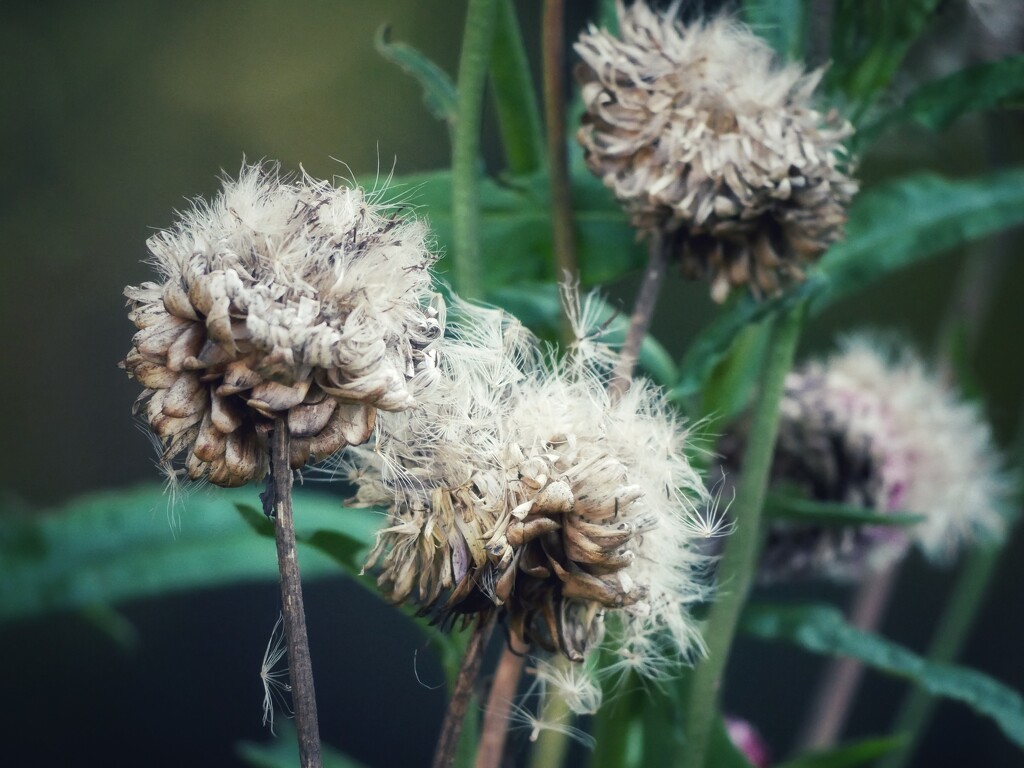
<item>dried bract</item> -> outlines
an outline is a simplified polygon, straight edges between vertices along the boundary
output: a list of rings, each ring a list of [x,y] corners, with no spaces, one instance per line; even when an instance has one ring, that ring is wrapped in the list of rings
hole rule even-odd
[[[233,181],[229,179],[211,204],[198,199],[173,227],[154,235],[147,244],[161,280],[127,288],[131,319],[139,329],[122,367],[146,388],[136,403],[163,446],[162,462],[183,456],[188,477],[231,487],[264,477],[268,464],[267,435],[276,417],[286,417],[292,435],[290,463],[294,468],[368,439],[373,431],[377,409],[402,410],[414,404],[413,391],[434,367],[432,345],[442,332],[443,317],[428,269],[434,260],[425,245],[426,226],[369,199],[359,188],[341,188],[307,177],[282,178],[275,167],[249,166]]]
[[[945,560],[976,539],[995,539],[1002,535],[1011,487],[989,429],[977,406],[963,401],[929,373],[919,359],[905,349],[891,349],[867,337],[848,339],[842,351],[825,361],[809,363],[787,377],[773,473],[777,481],[798,486],[814,499],[860,506],[879,513],[913,513],[925,518],[914,526],[814,526],[803,524],[778,524],[770,531],[762,563],[762,575],[770,580],[823,573],[836,578],[855,578],[894,561],[915,543],[933,560]]]
[[[641,380],[621,399],[613,402],[606,390],[607,369],[579,353],[561,362],[537,349],[536,341],[497,312],[461,307],[462,321],[452,321],[463,341],[447,341],[439,358],[443,384],[414,411],[382,417],[375,449],[355,451],[360,501],[390,506],[390,524],[380,535],[367,567],[380,564],[379,586],[396,603],[411,599],[444,618],[497,610],[516,640],[579,660],[603,638],[605,613],[613,612],[621,619],[623,652],[656,652],[650,636],[664,632],[685,655],[699,642],[685,606],[703,595],[704,587],[694,575],[702,561],[693,548],[687,519],[706,498],[705,488],[683,454],[686,433],[657,393]]]
[[[743,25],[723,16],[687,25],[654,12],[641,0],[626,8],[619,2],[620,38],[591,26],[574,46],[583,61],[576,71],[586,111],[578,136],[589,168],[609,186],[630,215],[632,224],[646,234],[662,231],[677,247],[685,276],[710,277],[712,298],[723,302],[733,287],[748,285],[755,296],[776,294],[784,282],[803,278],[803,268],[842,236],[847,207],[856,187],[845,166],[842,141],[852,133],[851,125],[833,112],[823,116],[811,106],[811,97],[823,71],[806,73],[797,65],[779,66],[770,47]]]

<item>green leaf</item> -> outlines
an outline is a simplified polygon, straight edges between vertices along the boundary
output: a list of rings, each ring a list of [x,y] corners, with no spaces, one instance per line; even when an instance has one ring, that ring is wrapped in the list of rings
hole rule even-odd
[[[898,3],[887,0],[838,0],[835,7],[831,45],[832,64],[826,76],[826,83],[830,90],[838,93],[851,104],[855,123],[877,96],[886,88],[901,65],[910,46],[925,29],[933,17],[939,0],[902,0]]]
[[[781,764],[776,768],[856,768],[870,763],[900,747],[904,741],[903,737],[896,736],[861,740],[826,750],[811,752]]]
[[[263,515],[251,504],[258,492],[255,488],[233,490],[213,489],[194,492],[171,510],[180,521],[173,526],[168,520],[168,500],[160,488],[151,486],[131,490],[97,493],[77,498],[57,509],[25,515],[0,512],[0,559],[4,564],[4,577],[0,582],[0,621],[36,615],[51,611],[72,610],[197,588],[256,581],[276,581],[278,574],[274,543],[253,534],[250,526]],[[371,547],[380,516],[369,510],[344,509],[337,498],[298,490],[294,496],[297,536],[306,537],[318,530],[334,531],[359,543],[360,555]],[[338,566],[318,550],[303,547],[300,554],[304,579],[336,574]],[[236,505],[248,510],[239,514]]]
[[[846,239],[834,245],[808,275],[808,280],[777,297],[760,303],[748,295],[740,296],[697,336],[680,365],[681,377],[672,395],[681,400],[700,392],[714,370],[731,347],[737,334],[749,325],[786,310],[804,299],[810,299],[812,312],[821,312],[833,303],[866,288],[874,282],[901,269],[964,244],[972,240],[1024,222],[1024,169],[1010,169],[967,180],[953,180],[925,173],[882,185],[860,195],[851,207]]]
[[[300,763],[295,728],[290,721],[280,720],[275,727],[280,731],[274,741],[263,743],[244,741],[237,744],[236,753],[243,763],[254,768],[294,768]],[[364,768],[364,764],[322,744],[322,768]]]
[[[857,525],[894,526],[898,527],[915,525],[925,520],[927,516],[916,514],[892,513],[881,513],[865,508],[829,502],[821,502],[810,499],[770,492],[766,500],[765,515],[772,519],[782,519],[818,525],[833,525],[842,526]]]
[[[1024,96],[1024,56],[1014,56],[997,61],[979,64],[922,86],[908,96],[900,106],[887,111],[858,131],[854,138],[854,145],[858,150],[871,144],[888,129],[900,123],[913,122],[929,130],[938,131],[951,125],[957,118],[973,112],[1008,106],[1019,106]]]
[[[456,104],[457,96],[456,88],[450,77],[444,71],[416,49],[406,43],[393,43],[390,39],[390,26],[384,25],[379,28],[375,40],[375,47],[382,57],[399,67],[419,82],[423,92],[424,103],[433,116],[447,123],[450,129],[454,124],[457,112]]]
[[[803,0],[746,0],[743,4],[743,18],[759,36],[765,39],[784,60],[798,61],[803,58],[803,40],[805,25],[805,18]]]
[[[500,288],[523,283],[549,281],[557,276],[551,273],[552,238],[549,189],[544,173],[495,181],[489,178],[481,181],[480,198],[482,222],[482,277],[487,298]],[[572,176],[574,213],[577,226],[577,243],[581,282],[586,286],[606,283],[643,266],[646,257],[623,213],[600,181],[583,168],[575,168]],[[451,253],[453,248],[453,226],[451,208],[451,174],[445,170],[396,179],[391,186],[428,218],[440,253]],[[442,273],[448,268],[445,258],[437,265]]]
[[[700,416],[713,419],[716,424],[726,424],[746,408],[757,386],[767,351],[771,330],[771,323],[764,322],[748,325],[738,332],[726,355],[713,369],[709,378],[701,393],[702,397]]]
[[[828,281],[812,300],[812,311],[819,311],[839,299],[861,290],[882,277],[922,260],[948,251],[975,239],[1024,222],[1024,168],[1015,168],[964,180],[947,179],[933,174],[921,174],[879,186],[860,196],[851,209],[846,239],[833,246],[822,258],[818,271]]]
[[[763,639],[789,642],[814,653],[850,656],[879,671],[909,680],[933,695],[947,697],[967,704],[980,714],[992,718],[1011,741],[1024,749],[1024,702],[1019,693],[975,670],[948,664],[930,662],[909,650],[879,636],[855,628],[847,624],[841,612],[833,607],[823,605],[787,606],[753,605],[747,607],[742,620],[742,627],[747,633]]]
[[[494,291],[489,298],[493,303],[511,313],[531,329],[541,335],[555,335],[559,330],[563,312],[558,286],[548,283],[543,284],[509,287]],[[678,371],[670,355],[656,339],[649,335],[642,342],[639,358],[639,366],[653,381],[661,386],[669,386],[678,379]],[[590,300],[597,305],[596,323],[601,330],[593,339],[616,348],[624,344],[629,318],[595,295]]]

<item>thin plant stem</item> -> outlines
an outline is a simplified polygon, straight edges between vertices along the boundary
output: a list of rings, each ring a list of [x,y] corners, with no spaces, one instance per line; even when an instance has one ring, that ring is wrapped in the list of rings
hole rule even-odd
[[[864,666],[859,660],[847,657],[830,660],[820,680],[809,711],[810,717],[798,742],[798,752],[823,749],[833,746],[841,735],[864,673]],[[850,613],[849,623],[859,630],[872,631],[879,626],[887,608],[899,571],[897,563],[866,579],[856,593]]]
[[[539,170],[543,166],[545,149],[541,119],[516,10],[514,0],[499,0],[498,19],[493,46],[490,74],[494,101],[498,116],[498,123],[508,171],[517,175],[529,174]]]
[[[545,116],[545,132],[551,200],[554,256],[558,280],[578,273],[576,243],[566,137],[566,123],[564,25],[565,8],[564,0],[545,0],[542,12],[543,99]],[[571,341],[571,329],[567,320],[563,325],[564,341]]]
[[[958,657],[973,625],[996,568],[1000,552],[998,547],[973,550],[968,557],[927,651],[927,657],[930,662],[949,663]],[[897,715],[893,732],[904,737],[902,744],[881,762],[879,768],[904,768],[912,757],[935,707],[935,699],[922,689],[915,687],[908,694]]]
[[[526,656],[513,649],[509,644],[505,646],[497,667],[486,704],[483,725],[475,762],[475,768],[498,768],[502,760],[507,734],[510,715]]]
[[[494,623],[494,618],[492,614],[479,617],[474,625],[451,696],[433,758],[432,768],[450,768],[454,762],[459,744],[459,739],[469,703],[473,695],[485,651]]]
[[[557,768],[563,765],[569,744],[569,737],[562,729],[549,729],[540,730],[533,747],[530,763],[531,768]],[[543,701],[538,705],[541,707],[540,718],[543,722],[556,723],[565,723],[570,721],[573,715],[562,694],[553,687],[549,687]],[[554,663],[565,665],[574,663],[564,658],[557,658]]]
[[[315,693],[305,617],[293,519],[292,492],[293,479],[290,464],[290,434],[286,419],[280,417],[275,419],[272,436],[271,471],[272,498],[276,545],[280,576],[282,611],[288,652],[289,672],[301,768],[320,768],[322,761]]]
[[[453,147],[452,177],[453,249],[453,278],[456,289],[466,298],[481,298],[481,215],[479,202],[481,174],[480,139],[484,93],[496,23],[497,0],[469,0],[458,72],[457,117]]]
[[[752,584],[763,539],[761,519],[779,424],[779,409],[785,377],[792,365],[806,308],[801,304],[775,321],[760,390],[755,403],[749,440],[743,460],[734,507],[737,511],[737,530],[728,538],[719,567],[719,597],[711,606],[704,634],[708,654],[696,667],[691,679],[684,725],[684,743],[674,763],[689,768],[702,768],[705,764],[714,725],[718,716],[722,683],[738,621]]]
[[[609,389],[614,396],[621,396],[628,389],[643,341],[648,332],[660,292],[667,270],[670,254],[671,236],[656,232],[650,235],[648,261],[630,320],[625,342],[620,352],[618,363],[613,373]]]

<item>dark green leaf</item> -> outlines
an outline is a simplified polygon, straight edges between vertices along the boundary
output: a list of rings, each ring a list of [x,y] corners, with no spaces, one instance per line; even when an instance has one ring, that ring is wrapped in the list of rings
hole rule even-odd
[[[254,768],[294,768],[299,765],[299,755],[295,728],[290,721],[281,719],[274,727],[279,733],[273,741],[262,743],[244,741],[237,744],[236,753],[243,763]],[[364,768],[363,764],[325,745],[322,748],[323,768]]]
[[[902,0],[898,3],[887,0],[838,0],[835,7],[831,50],[832,60],[825,83],[853,106],[854,123],[870,104],[888,85],[900,66],[910,46],[925,29],[933,17],[938,0]]]
[[[787,641],[814,653],[850,656],[877,670],[912,681],[932,695],[943,696],[965,703],[981,714],[993,719],[1009,739],[1024,748],[1024,699],[1015,691],[977,671],[958,666],[931,662],[905,648],[874,634],[862,631],[847,624],[841,612],[831,606],[819,605],[789,606],[752,605],[747,607],[742,620],[742,627],[747,633],[766,640]]]
[[[766,500],[765,515],[773,519],[782,519],[818,525],[838,525],[911,526],[919,523],[926,519],[925,515],[894,513],[881,513],[860,507],[828,502],[821,502],[810,499],[770,492]]]
[[[681,378],[672,395],[681,400],[699,392],[733,343],[737,334],[750,324],[786,310],[805,298],[811,301],[812,312],[820,312],[834,302],[860,291],[879,279],[922,260],[938,255],[969,241],[1024,222],[1024,169],[1011,169],[968,180],[949,180],[927,173],[884,184],[860,195],[851,209],[846,239],[831,248],[802,284],[774,299],[759,302],[748,296],[739,297],[697,336],[680,365]]]
[[[310,534],[303,535],[298,540],[328,555],[348,572],[358,574],[365,559],[366,551],[366,541],[345,532],[333,530],[317,530]]]
[[[913,122],[931,130],[942,130],[963,115],[978,111],[1014,105],[1019,106],[1024,96],[1024,56],[1014,56],[998,61],[979,64],[922,86],[908,96],[901,105],[888,111],[858,131],[854,138],[855,148],[867,147],[889,128],[904,122]]]
[[[831,749],[809,753],[788,761],[776,767],[779,768],[854,768],[867,765],[900,747],[905,740],[901,737],[886,737],[882,738],[864,739],[853,743],[839,746]]]
[[[758,384],[770,337],[771,323],[749,324],[738,332],[727,354],[714,368],[702,391],[701,416],[711,419],[717,424],[726,424],[746,408]]]
[[[262,536],[273,539],[275,536],[275,531],[274,522],[264,514],[261,510],[250,504],[236,503],[234,506],[244,520],[254,532]]]
[[[160,488],[146,487],[127,491],[97,493],[72,500],[58,509],[28,516],[0,514],[0,556],[4,564],[4,577],[0,582],[0,621],[53,611],[78,609],[183,590],[249,581],[275,581],[278,576],[274,543],[254,534],[247,519],[263,517],[252,505],[257,489],[197,491],[172,508]],[[319,530],[337,531],[361,543],[366,551],[372,544],[380,516],[368,510],[344,509],[338,499],[299,490],[295,496],[296,533],[301,537]],[[337,565],[317,550],[304,547],[300,553],[304,578],[314,578],[338,573]],[[169,510],[180,520],[175,526],[168,522]],[[249,509],[240,515],[235,504]]]
[[[784,60],[802,60],[803,38],[805,25],[803,0],[744,0],[743,7],[743,18],[759,36],[765,39]]]
[[[375,39],[375,47],[382,57],[396,65],[419,82],[423,91],[424,102],[432,115],[445,122],[451,127],[454,123],[457,111],[456,103],[457,99],[456,88],[448,75],[419,51],[405,43],[393,43],[390,39],[390,28],[386,24],[379,29]]]
[[[498,181],[484,178],[480,191],[482,226],[482,273],[487,295],[507,286],[562,279],[551,271],[552,238],[549,193],[546,176],[539,174]],[[641,267],[645,260],[644,251],[611,194],[586,169],[575,169],[573,176],[573,200],[577,229],[577,243],[581,281],[586,286],[605,283]],[[441,253],[452,252],[451,177],[447,170],[395,179],[391,186],[428,218]],[[446,266],[443,258],[438,267],[443,274]]]
[[[1024,169],[1008,169],[972,179],[952,180],[930,174],[921,174],[877,187],[859,197],[851,210],[846,239],[832,247],[821,260],[818,272],[828,280],[812,300],[812,310],[819,311],[840,298],[861,290],[880,278],[923,259],[943,253],[975,239],[1024,222]]]
[[[494,304],[508,311],[533,330],[542,335],[554,335],[558,330],[562,321],[563,311],[558,287],[549,283],[544,284],[510,287],[496,290],[489,297]],[[652,380],[662,386],[670,386],[678,377],[678,371],[670,355],[659,342],[651,336],[647,336],[642,343],[639,358],[639,366]],[[629,319],[598,297],[592,297],[591,301],[597,303],[599,309],[595,316],[596,324],[602,331],[593,339],[616,348],[624,342]]]

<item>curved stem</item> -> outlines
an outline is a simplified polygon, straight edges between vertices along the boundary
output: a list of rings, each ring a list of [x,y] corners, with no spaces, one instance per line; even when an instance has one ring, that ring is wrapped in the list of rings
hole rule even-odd
[[[613,373],[609,389],[614,396],[621,396],[628,389],[643,341],[649,329],[663,281],[665,277],[670,256],[671,236],[657,232],[650,235],[648,261],[630,320],[625,342],[620,352],[618,363]]]
[[[506,645],[498,664],[486,704],[484,720],[474,768],[498,768],[502,760],[507,733],[509,716],[513,705],[525,659],[523,654],[515,652],[510,646]]]
[[[805,308],[802,304],[776,320],[762,381],[762,387],[755,405],[748,446],[744,457],[734,504],[738,514],[736,531],[729,537],[719,567],[719,596],[711,607],[705,630],[707,656],[696,667],[693,674],[686,713],[683,748],[675,763],[688,768],[702,768],[706,762],[712,730],[718,714],[721,688],[730,650],[740,614],[751,587],[763,538],[761,519],[779,423],[779,408],[785,377],[791,368],[800,333]]]
[[[453,179],[452,205],[453,221],[453,276],[456,289],[466,298],[480,298],[482,291],[480,272],[480,215],[479,196],[481,169],[480,164],[480,137],[485,84],[490,63],[498,0],[469,0],[457,81],[457,117],[453,147],[452,175]]]
[[[276,418],[274,424],[271,455],[271,483],[276,546],[279,566],[282,609],[288,652],[289,672],[301,764],[302,768],[320,768],[322,761],[315,694],[296,547],[291,494],[293,480],[289,457],[290,435],[286,419]]]
[[[463,723],[475,686],[483,660],[483,655],[494,624],[493,613],[481,617],[477,620],[466,648],[461,667],[453,689],[432,762],[432,768],[450,768],[455,759]]]

